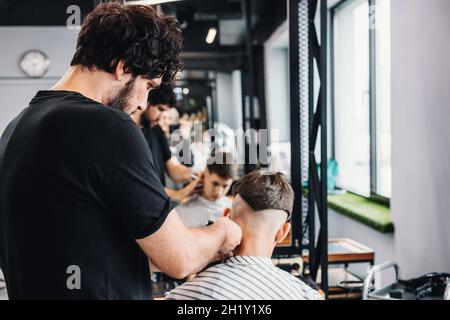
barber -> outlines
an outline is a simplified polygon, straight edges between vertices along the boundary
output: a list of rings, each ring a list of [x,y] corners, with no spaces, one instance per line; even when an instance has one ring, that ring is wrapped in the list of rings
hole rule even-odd
[[[141,129],[153,155],[153,161],[158,175],[162,184],[166,187],[166,182],[165,173],[169,176],[174,183],[187,183],[186,187],[179,189],[165,188],[166,192],[172,200],[180,202],[189,197],[195,193],[200,182],[200,177],[194,174],[191,169],[175,160],[170,149],[169,143],[164,132],[158,123],[163,112],[169,110],[175,106],[175,97],[171,85],[161,85],[160,87],[150,91],[148,98],[147,108],[142,110],[137,110],[130,116],[133,120]]]
[[[151,161],[152,155],[141,132],[128,115],[145,108],[149,91],[160,86],[161,82],[172,78],[180,70],[181,32],[174,18],[159,15],[154,8],[146,6],[126,6],[116,3],[106,3],[98,6],[85,20],[79,34],[76,50],[69,69],[60,81],[48,91],[39,91],[26,109],[9,124],[0,141],[0,266],[4,272],[9,298],[14,299],[152,299],[148,257],[163,272],[175,278],[183,278],[204,268],[209,263],[229,254],[240,243],[241,231],[230,219],[221,219],[210,227],[202,229],[189,229],[183,224],[167,195]]]

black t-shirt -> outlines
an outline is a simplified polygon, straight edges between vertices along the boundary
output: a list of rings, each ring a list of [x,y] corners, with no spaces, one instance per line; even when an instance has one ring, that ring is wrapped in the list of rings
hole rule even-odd
[[[148,259],[134,240],[147,237],[159,229],[172,209],[172,205],[156,173],[151,153],[141,132],[127,114],[98,103],[74,92],[64,91],[40,91],[25,110],[9,124],[0,141],[0,261],[6,280],[9,297],[13,299],[152,299]],[[77,289],[78,279],[82,288]]]
[[[145,126],[142,131],[151,150],[153,155],[153,160],[159,177],[162,184],[164,185],[166,184],[165,177],[166,166],[166,162],[171,159],[172,155],[170,149],[169,144],[165,135],[164,132],[159,125],[153,126],[155,127]]]

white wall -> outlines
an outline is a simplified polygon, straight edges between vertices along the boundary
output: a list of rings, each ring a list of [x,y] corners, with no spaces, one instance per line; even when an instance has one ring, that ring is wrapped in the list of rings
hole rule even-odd
[[[218,121],[228,126],[234,130],[243,128],[242,119],[242,96],[241,75],[240,71],[237,70],[231,73],[217,73],[217,79],[216,83],[217,87],[217,115]]]
[[[288,55],[289,39],[288,24],[286,20],[264,44],[265,85],[266,97],[266,103],[267,121],[268,129],[273,130],[278,130],[280,142],[290,142],[290,128],[289,85],[289,59]]]
[[[380,264],[387,261],[395,261],[396,259],[394,234],[384,234],[355,220],[349,218],[330,209],[328,217],[329,221],[329,229],[328,231],[330,239],[343,238],[349,238],[361,243],[371,248],[375,251],[375,264]],[[387,285],[394,282],[395,276],[393,270],[383,272],[381,279],[382,285]],[[364,275],[369,264],[354,264],[349,267],[363,276]]]
[[[28,106],[28,103],[38,90],[46,89],[50,88],[67,69],[74,52],[77,34],[77,30],[70,30],[64,27],[0,27],[0,42],[2,46],[0,53],[0,131],[1,134],[9,122],[23,109]],[[28,79],[22,72],[19,67],[19,63],[20,59],[25,52],[32,49],[36,49],[42,51],[48,56],[51,61],[50,67],[44,78],[40,79]]]
[[[396,246],[397,258],[406,276],[416,276],[424,272],[437,271],[450,271],[450,81],[450,0],[392,0],[392,123],[393,177],[392,210],[396,231]]]
[[[232,104],[233,124],[231,127],[235,129],[239,129],[243,127],[243,120],[242,111],[243,107],[242,102],[242,76],[241,71],[237,70],[232,73],[231,77],[232,83]]]

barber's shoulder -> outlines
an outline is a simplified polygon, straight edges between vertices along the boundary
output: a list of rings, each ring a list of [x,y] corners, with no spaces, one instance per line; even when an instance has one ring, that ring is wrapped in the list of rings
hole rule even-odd
[[[90,122],[94,122],[99,129],[104,132],[111,128],[117,129],[130,130],[137,132],[142,132],[133,121],[127,113],[121,111],[105,105],[100,104],[96,104],[89,108],[83,108],[86,113],[86,120]]]
[[[129,115],[124,112],[105,105],[99,104],[98,104],[90,108],[85,108],[85,111],[88,112],[91,117],[95,118],[100,121],[104,121],[106,125],[107,124],[112,123],[119,121],[128,121],[132,122],[132,120]]]
[[[89,118],[91,123],[89,126],[90,127],[89,134],[95,142],[94,145],[104,145],[103,149],[107,151],[109,149],[115,149],[123,147],[123,152],[127,151],[128,152],[139,150],[144,150],[145,153],[148,148],[143,135],[141,131],[128,115],[116,110],[114,111],[107,110],[97,114],[93,113]]]

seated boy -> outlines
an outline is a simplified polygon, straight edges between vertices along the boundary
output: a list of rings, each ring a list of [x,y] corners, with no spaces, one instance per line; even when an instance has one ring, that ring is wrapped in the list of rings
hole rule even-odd
[[[208,164],[203,174],[202,182],[203,186],[199,192],[191,197],[188,201],[177,206],[177,211],[180,217],[185,224],[190,227],[203,227],[223,216],[225,208],[231,208],[232,201],[226,196],[233,182],[234,168],[234,164],[226,164],[227,157],[227,153],[218,153],[215,158],[217,159],[221,158],[221,163],[215,163]],[[209,162],[213,162],[211,158]]]
[[[322,296],[299,279],[273,265],[271,258],[275,246],[283,241],[290,231],[290,223],[288,223],[293,208],[294,198],[294,193],[286,178],[281,173],[273,174],[266,174],[259,172],[253,172],[238,182],[234,190],[236,196],[231,209],[226,209],[226,215],[241,227],[243,235],[241,243],[234,252],[234,256],[219,264],[209,268],[199,274],[195,278],[172,290],[166,299],[173,300],[314,300],[321,300]]]

